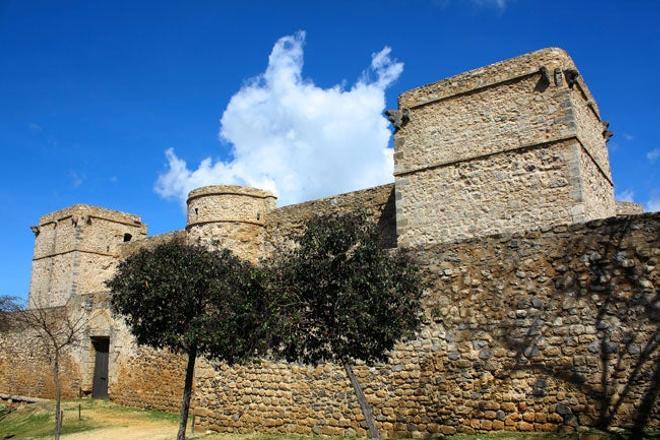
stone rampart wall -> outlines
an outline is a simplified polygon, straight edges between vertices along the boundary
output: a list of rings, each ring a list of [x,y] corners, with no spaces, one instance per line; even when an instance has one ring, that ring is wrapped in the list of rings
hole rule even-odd
[[[390,435],[423,435],[481,430],[549,431],[605,422],[624,427],[636,422],[639,403],[653,387],[658,328],[653,301],[657,301],[660,214],[609,219],[521,234],[495,236],[415,250],[414,254],[424,266],[432,286],[425,298],[426,324],[415,340],[399,344],[387,365],[357,368],[381,428]],[[201,427],[230,432],[266,431],[335,434],[363,433],[358,404],[341,369],[328,364],[313,368],[283,364],[263,364],[230,368],[222,365],[197,369],[196,412]],[[659,414],[656,407],[648,423],[657,427]]]
[[[178,412],[181,402],[186,365],[186,356],[175,355],[165,351],[141,347],[132,352],[122,352],[114,363],[115,375],[109,387],[109,396],[113,401],[128,406],[157,409],[165,411]]]
[[[52,369],[48,359],[40,349],[32,331],[24,330],[0,335],[0,394],[45,398],[54,398],[54,387]],[[81,377],[79,365],[68,352],[61,361],[61,374],[62,396],[66,399],[78,398],[81,384]]]
[[[608,423],[625,427],[638,421],[640,403],[654,386],[658,359],[657,290],[660,277],[657,267],[660,256],[660,213],[609,218],[570,226],[561,225],[537,231],[493,236],[409,250],[423,267],[430,284],[425,297],[425,323],[415,339],[398,343],[387,365],[355,367],[382,430],[389,435],[427,436],[432,434],[490,430],[547,431]],[[232,432],[260,431],[335,434],[364,434],[360,410],[342,368],[328,364],[312,367],[265,361],[255,364],[231,367],[199,359],[196,372],[194,407],[198,428]],[[182,357],[146,349],[130,349],[126,340],[111,358],[110,398],[127,405],[176,411],[179,404],[185,361]],[[48,397],[51,390],[43,377],[25,369],[35,361],[25,354],[9,357],[4,353],[0,359],[0,392]],[[647,420],[651,426],[659,426],[657,404]],[[77,374],[68,393],[75,394]],[[114,335],[113,341],[127,339]]]
[[[337,212],[353,212],[357,209],[362,209],[378,223],[381,233],[383,245],[388,248],[397,247],[394,190],[394,184],[389,184],[363,190],[352,192],[275,209],[270,213],[266,227],[266,240],[264,254],[269,255],[287,247],[290,243],[289,236],[302,233],[306,221],[315,215],[319,215]]]

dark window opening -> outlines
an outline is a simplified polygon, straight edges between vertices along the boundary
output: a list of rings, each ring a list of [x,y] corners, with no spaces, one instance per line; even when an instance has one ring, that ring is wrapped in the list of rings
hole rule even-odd
[[[123,241],[126,242],[130,242],[132,238],[132,235],[129,233],[125,233],[123,237]]]
[[[92,343],[95,353],[94,372],[92,394],[93,398],[108,399],[108,378],[109,344],[109,337],[92,337]]]
[[[257,213],[256,219],[258,220],[256,221],[260,220],[260,213]]]
[[[198,216],[198,208],[195,208],[194,211],[195,211],[195,215]]]

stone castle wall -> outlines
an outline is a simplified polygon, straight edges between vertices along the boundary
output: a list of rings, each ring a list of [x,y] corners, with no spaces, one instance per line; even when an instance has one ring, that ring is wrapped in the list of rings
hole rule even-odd
[[[289,246],[291,236],[302,233],[304,229],[305,221],[316,215],[343,212],[352,212],[358,209],[362,210],[375,222],[379,225],[383,246],[390,248],[396,247],[396,222],[394,200],[394,184],[381,186],[288,206],[276,209],[271,212],[266,227],[266,236],[264,250],[264,255],[273,255]]]
[[[47,353],[43,350],[39,333],[20,324],[9,333],[0,333],[0,395],[46,398],[54,398],[54,386],[52,368]],[[74,353],[78,351],[75,346],[71,351],[65,352],[60,362],[62,396],[66,399],[74,399],[80,396],[81,383],[80,364]]]
[[[574,159],[574,144],[568,141],[498,155],[416,172],[399,179],[396,186],[401,198],[397,206],[397,228],[405,234],[398,240],[412,246],[416,243],[438,243],[472,237],[476,234],[488,234],[523,230],[529,224],[543,225],[558,222],[567,224],[575,221],[571,207],[575,198],[575,188],[571,171],[571,163]],[[439,204],[438,193],[444,195]]]
[[[607,407],[610,412],[620,395],[621,403],[613,417],[615,425],[624,426],[634,422],[636,406],[653,386],[652,377],[658,354],[645,358],[645,346],[656,344],[657,320],[648,307],[654,298],[659,280],[657,265],[660,255],[660,214],[634,217],[622,217],[571,226],[558,226],[545,231],[495,236],[414,250],[433,284],[425,299],[427,322],[416,339],[398,344],[388,365],[356,368],[381,428],[391,435],[424,435],[475,430],[551,431],[565,426],[596,425],[602,401],[612,401]],[[255,366],[203,368],[198,372],[195,411],[202,427],[231,432],[264,431],[333,434],[363,433],[359,408],[341,368],[327,364],[316,368],[268,363]],[[656,408],[651,424],[657,427],[659,415]],[[608,371],[606,378],[607,389],[603,388],[602,371]],[[603,362],[604,350],[609,358],[606,367]]]
[[[627,426],[635,422],[638,405],[653,386],[653,373],[659,355],[648,348],[656,345],[657,323],[652,307],[660,277],[657,267],[660,256],[660,214],[623,216],[581,224],[555,226],[544,230],[493,236],[409,250],[421,263],[431,285],[424,298],[425,324],[415,339],[398,343],[387,365],[355,368],[382,430],[391,435],[427,436],[432,434],[491,430],[544,431],[597,425],[603,406],[615,426]],[[364,434],[359,407],[342,368],[329,364],[312,367],[265,361],[255,364],[231,367],[199,360],[195,378],[194,406],[198,428],[230,432],[268,431],[337,435]],[[172,410],[179,404],[185,362],[182,358],[140,348],[139,354],[123,357],[115,386],[111,387],[111,398],[123,403]],[[656,427],[660,421],[657,406],[649,422]]]

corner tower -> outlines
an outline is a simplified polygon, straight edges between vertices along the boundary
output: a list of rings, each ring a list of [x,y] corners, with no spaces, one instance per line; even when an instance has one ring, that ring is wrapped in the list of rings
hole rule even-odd
[[[33,307],[50,307],[64,305],[72,295],[100,292],[106,290],[104,283],[113,273],[119,257],[119,248],[123,243],[146,237],[146,227],[138,216],[87,205],[75,205],[70,207],[42,216],[38,225],[32,227],[35,237],[35,243],[28,306]]]
[[[388,113],[396,128],[394,160],[398,243],[405,246],[452,241],[471,237],[579,222],[616,215],[616,209],[606,143],[611,135],[588,88],[568,54],[561,49],[549,48],[467,72],[451,78],[405,92],[399,98],[399,110]]]
[[[190,239],[209,245],[216,245],[224,247],[230,250],[240,257],[254,262],[262,255],[263,247],[263,237],[267,215],[275,208],[276,197],[270,192],[254,188],[230,185],[218,185],[199,188],[189,192],[187,203],[187,228]]]

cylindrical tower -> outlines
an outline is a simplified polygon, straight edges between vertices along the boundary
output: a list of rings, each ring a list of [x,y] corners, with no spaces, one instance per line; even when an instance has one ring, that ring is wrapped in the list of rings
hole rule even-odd
[[[227,248],[240,257],[254,262],[262,255],[264,230],[267,214],[275,207],[276,197],[270,192],[254,188],[229,185],[217,185],[198,188],[189,193],[187,201],[187,229],[190,239],[208,245]]]

